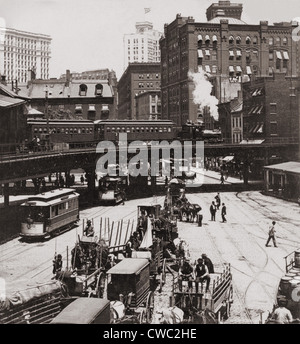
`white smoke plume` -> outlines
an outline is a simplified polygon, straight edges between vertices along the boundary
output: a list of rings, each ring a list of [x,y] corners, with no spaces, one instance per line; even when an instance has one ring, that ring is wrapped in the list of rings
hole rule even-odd
[[[217,121],[219,116],[218,113],[218,106],[217,108],[218,100],[216,97],[211,95],[212,88],[213,86],[209,80],[205,72],[201,69],[196,73],[189,71],[188,76],[194,83],[195,88],[193,92],[193,100],[195,104],[198,104],[203,113],[203,107],[209,107],[211,116]]]

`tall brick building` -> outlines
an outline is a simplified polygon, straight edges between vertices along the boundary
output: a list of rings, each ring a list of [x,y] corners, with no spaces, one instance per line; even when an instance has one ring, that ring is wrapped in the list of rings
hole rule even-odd
[[[292,40],[292,32],[297,23],[276,23],[270,26],[267,21],[262,21],[256,25],[249,25],[241,20],[242,10],[242,4],[236,4],[229,1],[219,1],[219,3],[213,4],[207,9],[207,23],[196,23],[193,17],[182,17],[179,13],[171,24],[165,24],[164,31],[164,36],[160,41],[161,52],[162,104],[162,118],[172,120],[179,125],[185,123],[188,119],[195,122],[199,113],[199,108],[193,101],[194,83],[188,78],[188,72],[196,72],[200,69],[206,72],[214,87],[214,94],[220,102],[227,102],[238,96],[238,92],[241,88],[242,82],[259,77],[267,77],[278,71],[289,77],[295,77],[297,73],[297,43]]]
[[[160,91],[161,85],[160,63],[130,63],[120,79],[117,86],[118,92],[118,119],[136,119],[136,96],[144,92],[149,91]]]
[[[300,83],[300,78],[294,78],[286,77],[285,73],[275,73],[273,77],[258,78],[249,82],[243,84],[243,130],[244,140],[263,140],[266,142],[280,142],[284,143],[299,142],[299,121],[300,99],[299,95]]]

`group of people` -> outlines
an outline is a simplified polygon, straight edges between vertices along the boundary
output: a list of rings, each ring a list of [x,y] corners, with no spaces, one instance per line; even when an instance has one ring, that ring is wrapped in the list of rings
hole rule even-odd
[[[198,260],[194,267],[189,263],[187,259],[184,259],[182,264],[179,270],[179,289],[182,290],[182,281],[188,281],[189,288],[193,288],[192,287],[193,282],[195,282],[196,294],[199,290],[199,282],[201,285],[201,289],[203,289],[203,283],[206,282],[205,290],[206,294],[209,290],[209,288],[211,279],[210,274],[214,273],[214,266],[210,258],[206,254],[202,254]]]
[[[222,203],[221,202],[220,194],[218,192],[217,195],[215,197],[215,201],[212,201],[210,208],[211,220],[212,221],[216,221],[216,213],[220,208],[221,207],[221,211],[222,223],[227,222],[226,215],[227,215],[227,211],[225,203]],[[222,204],[222,206],[220,205]]]

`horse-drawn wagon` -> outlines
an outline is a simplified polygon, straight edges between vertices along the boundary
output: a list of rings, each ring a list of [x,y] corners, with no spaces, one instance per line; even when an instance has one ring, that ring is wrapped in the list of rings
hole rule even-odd
[[[134,258],[125,258],[106,272],[108,273],[107,293],[107,297],[111,302],[112,308],[114,308],[113,302],[121,302],[125,308],[123,314],[119,312],[115,311],[114,323],[132,322],[137,323],[150,323],[152,319],[154,303],[154,296],[153,291],[150,290],[150,264],[148,259]]]
[[[231,274],[230,265],[226,265],[221,273],[214,273],[210,274],[212,288],[206,292],[204,286],[196,279],[180,280],[179,275],[173,275],[173,281],[172,296],[170,300],[170,308],[175,306],[184,311],[184,322],[204,323],[205,322],[219,323],[223,319],[227,319],[230,315],[230,309],[233,298],[232,276]]]

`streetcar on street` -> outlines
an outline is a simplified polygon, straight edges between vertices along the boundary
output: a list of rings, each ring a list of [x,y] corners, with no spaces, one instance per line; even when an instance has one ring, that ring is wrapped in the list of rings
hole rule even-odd
[[[61,232],[71,229],[79,219],[79,194],[73,189],[65,188],[63,189],[58,189],[28,197],[27,201],[20,205],[21,227],[20,235],[24,240],[35,239],[48,238]]]

